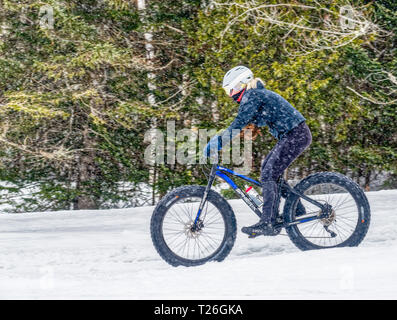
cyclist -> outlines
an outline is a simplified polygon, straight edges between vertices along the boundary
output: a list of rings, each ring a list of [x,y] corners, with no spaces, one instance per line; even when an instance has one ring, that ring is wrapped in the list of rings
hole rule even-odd
[[[268,126],[271,134],[279,141],[262,162],[261,169],[261,179],[263,198],[263,211],[259,222],[251,226],[243,227],[241,231],[252,237],[260,235],[277,235],[280,230],[275,227],[276,218],[275,205],[278,192],[277,181],[287,167],[311,144],[312,138],[310,130],[305,122],[306,118],[288,102],[278,94],[265,88],[264,84],[259,78],[255,78],[251,70],[244,66],[237,66],[228,71],[225,75],[223,81],[223,88],[230,97],[240,104],[237,116],[228,128],[219,135],[213,137],[204,150],[204,155],[208,157],[218,152],[221,148],[232,140],[238,131],[232,129],[243,129],[249,126],[261,127]],[[297,213],[304,214],[304,208],[299,201]]]

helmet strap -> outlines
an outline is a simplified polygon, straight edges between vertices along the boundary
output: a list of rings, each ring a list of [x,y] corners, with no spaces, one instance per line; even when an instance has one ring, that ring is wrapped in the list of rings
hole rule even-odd
[[[239,104],[245,91],[245,88],[244,88],[241,93],[237,100],[236,100]]]

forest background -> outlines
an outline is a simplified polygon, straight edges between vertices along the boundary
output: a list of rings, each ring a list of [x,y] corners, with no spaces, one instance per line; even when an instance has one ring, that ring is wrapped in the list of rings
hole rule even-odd
[[[169,190],[182,184],[205,184],[205,177],[199,165],[185,165],[178,163],[148,163],[145,158],[152,128],[166,132],[168,122],[175,123],[175,129],[212,129],[219,130],[228,126],[236,114],[238,106],[224,94],[221,85],[224,73],[233,66],[241,64],[250,67],[257,76],[263,79],[267,88],[281,94],[304,115],[313,135],[312,145],[286,172],[286,179],[295,180],[317,171],[335,171],[347,174],[367,190],[383,188],[397,188],[397,56],[396,52],[397,4],[394,0],[367,1],[261,0],[181,0],[21,1],[0,0],[0,205],[3,211],[17,212],[70,209],[90,209],[128,207],[154,204]],[[265,129],[252,146],[252,177],[259,176],[260,162],[277,141]],[[186,141],[176,141],[176,147],[183,145]]]

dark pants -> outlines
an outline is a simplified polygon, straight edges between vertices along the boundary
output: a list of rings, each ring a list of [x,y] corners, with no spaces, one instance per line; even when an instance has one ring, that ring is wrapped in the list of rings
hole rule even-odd
[[[309,128],[304,121],[281,138],[264,160],[261,167],[261,179],[263,194],[263,217],[260,219],[267,223],[273,222],[275,218],[275,207],[278,190],[277,181],[284,171],[311,143],[312,139],[311,133]]]

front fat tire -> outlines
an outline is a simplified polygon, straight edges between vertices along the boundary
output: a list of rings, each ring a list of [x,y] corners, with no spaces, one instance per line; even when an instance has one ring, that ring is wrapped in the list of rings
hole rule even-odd
[[[370,207],[366,196],[362,189],[351,179],[341,174],[332,172],[321,172],[310,175],[298,183],[294,188],[301,193],[303,193],[312,186],[321,183],[330,183],[338,185],[345,188],[351,195],[355,201],[359,211],[359,216],[355,230],[350,237],[343,242],[337,245],[324,247],[325,246],[319,246],[307,240],[301,233],[296,224],[286,228],[287,233],[292,242],[301,250],[308,250],[330,248],[337,247],[358,246],[362,241],[366,235],[370,224]],[[284,222],[293,222],[295,218],[295,213],[298,201],[300,198],[292,194],[286,199],[284,210]]]
[[[210,190],[208,194],[207,200],[218,209],[224,220],[225,224],[225,234],[222,242],[218,249],[210,256],[199,260],[191,260],[183,258],[174,253],[167,245],[164,239],[162,227],[163,225],[163,219],[169,209],[173,204],[173,199],[177,198],[180,199],[192,197],[197,197],[202,198],[206,187],[200,186],[183,186],[175,189],[162,198],[155,208],[152,215],[150,227],[152,241],[156,250],[163,259],[172,266],[196,266],[201,265],[209,261],[221,261],[225,259],[230,252],[236,240],[236,221],[234,213],[231,207],[227,201],[215,191]]]

